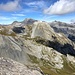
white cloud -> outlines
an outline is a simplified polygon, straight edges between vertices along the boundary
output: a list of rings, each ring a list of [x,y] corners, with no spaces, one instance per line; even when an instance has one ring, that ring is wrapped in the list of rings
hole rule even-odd
[[[27,16],[23,14],[12,14],[12,16],[21,16],[19,17],[23,16]]]
[[[0,21],[6,21],[15,20],[19,18],[17,17],[12,17],[0,16]]]
[[[10,20],[10,18],[2,16],[0,16],[0,20],[5,20],[3,21]]]
[[[56,2],[48,8],[44,10],[45,15],[46,14],[50,14],[59,15],[66,14],[72,12],[74,12],[75,10],[75,0],[60,0]]]
[[[8,11],[12,11],[19,10],[21,7],[19,3],[19,0],[17,0],[8,2],[5,4],[1,3],[3,4],[0,4],[0,10]]]
[[[24,3],[30,7],[39,8],[41,8],[42,9],[46,7],[46,5],[44,1],[33,1],[35,2]]]

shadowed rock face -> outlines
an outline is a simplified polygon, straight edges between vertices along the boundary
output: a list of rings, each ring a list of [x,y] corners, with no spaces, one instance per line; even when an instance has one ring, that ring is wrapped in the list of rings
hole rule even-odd
[[[70,34],[68,36],[69,40],[70,38],[74,43],[75,41],[75,36]]]
[[[62,54],[66,55],[66,57],[68,53],[69,54],[73,56],[75,56],[75,51],[73,46],[67,43],[63,45],[58,42],[54,41],[55,42],[48,40],[39,39],[37,40],[36,41],[36,42],[44,45],[50,47],[54,49]]]
[[[25,29],[26,28],[20,27],[14,27],[12,30],[16,33],[23,33]]]
[[[61,45],[60,43],[56,42],[50,42],[49,40],[49,47],[51,47],[62,54],[66,55],[66,57],[68,53],[69,54],[73,56],[75,56],[75,51],[73,46],[67,43],[68,44]]]

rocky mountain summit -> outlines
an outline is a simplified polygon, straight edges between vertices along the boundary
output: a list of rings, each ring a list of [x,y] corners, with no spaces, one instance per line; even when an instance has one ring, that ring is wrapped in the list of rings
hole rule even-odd
[[[36,20],[28,19],[27,19],[22,22],[18,22],[16,21],[13,23],[9,25],[5,26],[0,26],[0,74],[3,75],[75,75],[75,43],[73,42],[69,39],[62,33],[58,33],[54,31],[50,24],[46,22],[41,22]]]

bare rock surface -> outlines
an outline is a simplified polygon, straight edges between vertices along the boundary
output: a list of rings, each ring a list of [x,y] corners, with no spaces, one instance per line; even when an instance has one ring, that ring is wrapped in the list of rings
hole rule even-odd
[[[0,75],[42,75],[39,71],[35,70],[28,69],[26,66],[11,59],[7,58],[0,57]]]
[[[48,23],[44,22],[37,21],[30,19],[26,19],[23,23],[23,25],[21,21],[18,25],[18,22],[14,22],[12,26],[12,24],[8,26],[1,26],[0,33],[0,74],[3,75],[74,75],[75,73],[75,44],[70,40],[62,33],[57,33],[52,29]],[[18,28],[19,31],[21,29],[18,27],[22,27],[24,28],[24,32],[18,33],[14,32],[13,28],[16,24],[16,32]],[[9,36],[10,31],[11,33]]]

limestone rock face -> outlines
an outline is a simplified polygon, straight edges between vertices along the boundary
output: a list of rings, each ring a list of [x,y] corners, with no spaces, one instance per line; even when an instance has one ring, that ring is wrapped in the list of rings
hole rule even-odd
[[[20,34],[14,32],[16,35],[15,36],[2,33],[0,35],[0,74],[5,75],[3,74],[10,75],[14,75],[12,74],[17,75],[74,75],[75,73],[75,44],[61,33],[57,33],[52,29],[48,23],[44,22],[36,21],[38,22],[34,22],[34,24],[22,26],[25,28],[25,32],[24,32]],[[10,28],[8,29],[12,30],[13,26],[12,27],[7,26],[6,28]]]
[[[26,49],[23,49],[22,45],[21,47],[22,43],[23,42],[17,42],[16,39],[12,38],[14,37],[8,36],[0,35],[0,57],[5,57],[10,58],[19,62],[25,63],[26,62],[27,64],[28,57],[26,53],[25,52]]]
[[[0,60],[0,75],[42,75],[39,71],[35,70],[28,69],[26,66],[11,59],[7,58],[5,58],[1,57]]]
[[[32,28],[32,31],[31,38],[40,37],[44,39],[48,39],[47,40],[60,42],[61,44],[70,43],[71,45],[71,41],[70,40],[66,38],[64,34],[54,32],[54,30],[50,27],[48,23],[44,22],[35,22]]]
[[[35,22],[32,28],[33,28],[32,31],[31,38],[34,38],[38,36],[44,38],[44,39],[48,39],[53,40],[52,35],[56,35],[55,34],[53,30],[47,23],[43,22]]]

